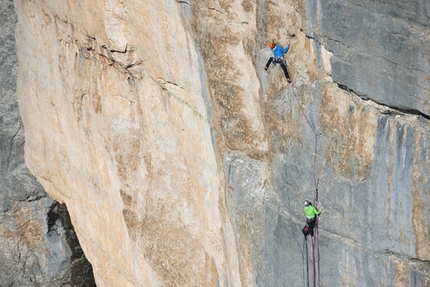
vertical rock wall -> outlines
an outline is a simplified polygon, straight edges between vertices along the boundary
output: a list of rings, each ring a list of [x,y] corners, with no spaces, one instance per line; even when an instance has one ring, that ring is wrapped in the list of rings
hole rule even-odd
[[[22,118],[27,124],[27,160],[31,169],[52,196],[66,203],[81,243],[93,267],[98,286],[212,286],[241,285],[236,247],[230,243],[235,236],[228,222],[228,211],[222,200],[223,189],[221,167],[216,160],[210,114],[210,106],[203,67],[187,20],[190,13],[188,4],[171,1],[131,1],[122,3],[113,1],[88,1],[60,3],[54,1],[16,2],[17,12],[20,16],[17,31],[19,63],[21,68],[18,86]]]
[[[404,3],[393,3],[389,1],[325,1],[311,0],[307,2],[308,27],[313,27],[307,30],[309,37],[315,37],[323,43],[334,55],[331,61],[333,69],[333,80],[343,87],[353,91],[364,99],[368,98],[381,104],[405,111],[423,114],[428,116],[430,112],[429,96],[430,90],[430,81],[428,76],[430,69],[428,59],[430,52],[430,36],[429,32],[430,6],[429,1],[408,1]]]
[[[0,165],[0,286],[94,286],[94,281],[91,266],[85,258],[75,234],[66,208],[49,197],[27,168],[24,161],[24,129],[19,113],[16,94],[17,60],[16,55],[15,36],[16,16],[13,1],[2,1],[0,5],[0,21],[2,25],[0,37]]]
[[[19,66],[18,95],[20,109],[26,129],[26,159],[30,168],[51,196],[66,203],[81,244],[93,267],[98,286],[304,286],[307,275],[304,261],[306,249],[301,232],[303,225],[302,201],[315,198],[315,182],[319,183],[321,272],[321,286],[426,286],[430,280],[428,260],[429,209],[427,205],[430,187],[429,139],[430,131],[426,105],[429,99],[426,74],[428,55],[424,39],[412,41],[394,57],[385,54],[387,47],[396,49],[393,41],[405,33],[428,35],[427,5],[416,2],[415,10],[383,2],[376,8],[370,3],[357,4],[352,1],[134,1],[17,1],[18,26],[17,33]],[[279,66],[263,69],[271,53],[266,45],[271,40],[291,46],[286,58],[294,83],[288,85]],[[356,27],[366,28],[376,18],[389,32],[388,42],[379,46],[386,34],[375,29],[371,37],[360,36],[361,41],[350,35]],[[404,86],[393,82],[394,76],[407,75]],[[414,65],[406,66],[406,59],[414,59]],[[362,45],[372,48],[364,54]]]

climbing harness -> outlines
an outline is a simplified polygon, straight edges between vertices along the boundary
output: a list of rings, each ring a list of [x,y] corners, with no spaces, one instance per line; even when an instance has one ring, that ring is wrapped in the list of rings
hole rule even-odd
[[[313,274],[313,287],[320,286],[320,255],[318,233],[318,216],[315,216],[314,229],[314,235],[311,241],[311,246]],[[315,127],[313,127],[305,113],[296,95],[294,86],[295,85],[291,84],[291,90],[299,108],[307,123],[312,130],[315,139],[314,148],[314,155],[313,172],[315,191],[315,196],[314,205],[316,209],[318,205],[318,186],[319,182],[316,175],[316,159],[317,155],[318,135],[316,131]],[[308,249],[305,237],[306,253],[307,277],[308,278],[307,283],[309,287],[309,283],[308,256]]]
[[[285,63],[285,61],[283,57],[275,57],[273,61],[275,64],[280,64]]]

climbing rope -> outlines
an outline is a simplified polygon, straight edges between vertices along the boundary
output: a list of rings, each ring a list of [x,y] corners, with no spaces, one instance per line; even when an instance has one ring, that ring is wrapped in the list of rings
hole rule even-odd
[[[312,247],[311,251],[312,253],[313,275],[313,287],[320,286],[320,255],[318,233],[318,218],[317,215],[315,219],[314,236],[312,239]],[[295,89],[293,83],[291,83],[291,89],[294,97],[301,112],[312,131],[314,135],[315,140],[314,147],[314,153],[313,174],[315,190],[315,196],[314,205],[316,209],[318,205],[318,180],[316,174],[316,162],[317,152],[318,138],[318,134],[306,115],[301,105],[295,92]],[[307,253],[307,245],[305,241],[306,247],[306,255]],[[309,285],[309,273],[308,275],[308,287]],[[308,265],[308,261],[306,264]]]
[[[308,247],[306,243],[306,238],[304,238],[303,245],[302,249],[299,242],[297,238],[296,230],[293,227],[293,225],[289,225],[291,226],[291,231],[298,247],[300,249],[302,256],[302,261],[303,271],[302,269],[303,281],[306,287],[310,287],[309,284],[309,271],[308,256],[309,258],[308,251]],[[287,192],[287,198],[288,210],[292,210],[291,209],[290,203],[291,205],[290,195],[288,191]],[[292,217],[290,212],[289,215],[289,220],[292,221]],[[284,154],[284,160],[286,163],[286,154]],[[305,279],[305,273],[307,278],[307,281]],[[287,178],[285,178],[285,182],[287,182]],[[305,267],[306,269],[306,274],[305,272]],[[306,262],[306,267],[305,264],[305,260]]]
[[[309,272],[308,253],[308,246],[306,240],[306,236],[303,241],[303,250],[305,250],[306,251],[302,253],[302,257],[303,273],[303,281],[305,285],[305,286],[309,287]],[[305,266],[306,268],[306,279],[305,276]]]

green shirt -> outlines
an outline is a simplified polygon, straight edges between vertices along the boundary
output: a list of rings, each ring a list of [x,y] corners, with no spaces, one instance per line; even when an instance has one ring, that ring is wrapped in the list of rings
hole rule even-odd
[[[306,207],[304,207],[304,212],[307,218],[311,219],[315,217],[315,215],[319,215],[320,213],[321,212],[317,210],[314,206],[310,205]]]

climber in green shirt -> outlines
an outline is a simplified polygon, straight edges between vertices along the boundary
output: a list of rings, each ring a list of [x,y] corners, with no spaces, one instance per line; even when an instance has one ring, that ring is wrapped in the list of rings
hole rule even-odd
[[[304,202],[304,212],[306,216],[310,234],[311,234],[312,237],[314,234],[314,228],[315,220],[315,216],[320,214],[321,212],[314,207],[311,203],[310,201],[306,200]]]

